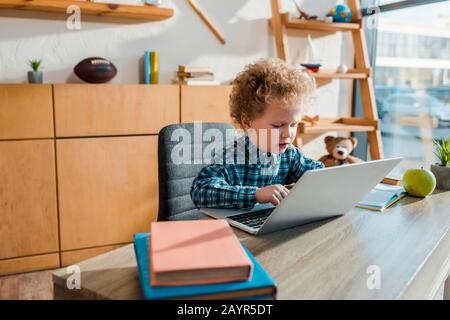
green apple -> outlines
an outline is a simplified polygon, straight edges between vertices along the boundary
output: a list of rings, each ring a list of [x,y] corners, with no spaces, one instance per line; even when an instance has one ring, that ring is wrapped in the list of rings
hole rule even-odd
[[[435,177],[432,172],[426,169],[420,168],[422,169],[410,169],[405,172],[402,179],[403,186],[405,190],[409,195],[419,197],[425,197],[432,193],[436,186],[436,181]]]

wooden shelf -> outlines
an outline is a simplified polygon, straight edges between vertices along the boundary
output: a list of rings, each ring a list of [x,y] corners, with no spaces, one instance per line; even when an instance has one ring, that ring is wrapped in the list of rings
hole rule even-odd
[[[62,0],[0,0],[0,9],[10,9],[34,11],[49,12],[56,12],[65,13],[69,5],[77,5],[80,9],[82,14],[98,16],[102,16],[126,18],[151,21],[156,20],[162,20],[167,19],[173,16],[173,9],[169,8],[163,8],[147,5],[143,6],[121,5],[112,4]]]
[[[334,70],[320,69],[319,72],[308,72],[317,79],[367,79],[370,74],[370,69],[351,69],[349,70],[345,73],[338,73]]]
[[[322,21],[311,20],[297,19],[293,19],[289,18],[289,13],[281,14],[282,21],[286,28],[291,29],[297,29],[317,31],[332,32],[341,32],[359,30],[361,26],[357,23],[326,23]]]
[[[327,132],[337,131],[344,132],[367,132],[376,131],[378,127],[378,120],[371,120],[360,118],[330,118],[326,119],[322,119],[312,127],[310,123],[304,122],[299,123],[298,133],[303,134],[319,134]]]

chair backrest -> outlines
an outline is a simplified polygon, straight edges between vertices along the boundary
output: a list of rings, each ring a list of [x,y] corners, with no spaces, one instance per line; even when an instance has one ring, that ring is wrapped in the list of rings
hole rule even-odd
[[[190,197],[190,190],[193,181],[201,169],[208,164],[203,161],[203,152],[198,152],[198,139],[194,139],[194,126],[196,129],[196,137],[210,129],[214,129],[216,133],[219,130],[225,139],[227,130],[235,128],[229,124],[221,123],[191,123],[187,124],[175,124],[164,127],[159,133],[158,146],[159,199],[158,221],[171,220],[196,219],[200,217],[201,215],[194,205]],[[180,149],[191,151],[186,154],[190,157],[190,163],[180,163],[179,159],[172,159],[172,151],[176,156],[180,155]],[[201,138],[201,150],[203,151],[205,146],[212,143]],[[189,134],[188,140],[186,137],[180,138],[180,133]],[[197,148],[193,147],[197,142]],[[202,132],[198,133],[200,127]]]

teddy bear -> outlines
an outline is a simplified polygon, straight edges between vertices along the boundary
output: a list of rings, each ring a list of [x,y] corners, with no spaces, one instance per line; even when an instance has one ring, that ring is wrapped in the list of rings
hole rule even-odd
[[[346,164],[350,164],[362,162],[364,161],[360,159],[351,155],[351,153],[357,144],[357,139],[353,137],[341,137],[327,136],[323,139],[326,145],[326,148],[329,154],[323,156],[318,160],[324,163],[325,167],[329,167],[341,165]]]

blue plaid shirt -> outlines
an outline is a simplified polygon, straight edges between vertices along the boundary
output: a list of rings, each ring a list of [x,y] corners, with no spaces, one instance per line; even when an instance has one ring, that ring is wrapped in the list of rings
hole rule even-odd
[[[273,154],[261,152],[245,135],[223,150],[223,154],[214,156],[211,164],[203,168],[193,182],[191,189],[191,197],[194,203],[198,208],[205,207],[241,209],[253,207],[256,203],[255,194],[258,188],[276,184],[286,185],[296,182],[306,171],[325,167],[324,163],[305,157],[301,151],[290,145],[283,154]],[[238,147],[241,142],[244,148]]]

